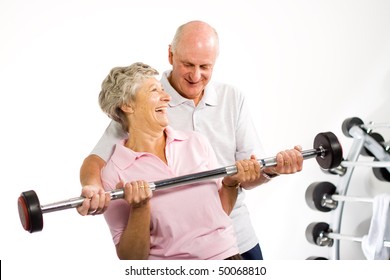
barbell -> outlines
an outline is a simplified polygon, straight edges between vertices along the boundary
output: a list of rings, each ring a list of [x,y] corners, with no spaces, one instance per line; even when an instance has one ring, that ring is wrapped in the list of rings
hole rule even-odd
[[[374,198],[360,197],[340,195],[336,192],[336,187],[333,183],[324,181],[322,182],[315,182],[309,185],[305,193],[305,199],[307,204],[311,209],[316,210],[323,212],[328,212],[337,208],[338,202],[342,201],[355,202],[363,202],[372,203]]]
[[[41,205],[38,196],[34,190],[22,192],[17,201],[19,216],[23,228],[31,233],[43,230],[43,214],[77,207],[82,205],[85,197],[77,197],[45,205]],[[322,169],[330,169],[340,165],[342,158],[342,148],[336,136],[331,132],[323,132],[316,135],[313,144],[313,149],[301,151],[303,159],[315,158]],[[173,187],[180,186],[221,177],[228,175],[235,175],[238,171],[236,165],[229,166],[216,169],[172,178],[149,183],[150,189],[154,191]],[[261,168],[276,166],[277,164],[276,157],[270,157],[272,158],[258,159]],[[112,201],[124,197],[124,189],[117,189],[109,192]]]

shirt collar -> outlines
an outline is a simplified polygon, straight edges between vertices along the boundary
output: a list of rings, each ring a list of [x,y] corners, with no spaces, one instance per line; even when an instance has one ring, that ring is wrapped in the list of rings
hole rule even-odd
[[[130,149],[125,146],[126,139],[119,142],[121,143],[116,144],[111,160],[120,170],[124,170],[133,164],[139,157],[150,155],[149,153],[145,152],[136,152]],[[166,146],[170,145],[172,142],[179,141],[185,141],[189,137],[187,133],[180,131],[175,130],[168,126],[165,130],[167,136],[166,141]]]
[[[190,101],[190,100],[180,95],[172,86],[169,82],[168,78],[172,70],[168,70],[163,73],[163,74],[161,78],[161,82],[165,91],[170,94],[171,98],[169,105],[171,107],[175,107],[179,105],[187,102]],[[218,104],[217,99],[217,95],[214,87],[210,81],[209,83],[205,88],[204,95],[199,104],[204,104],[210,106],[217,106]]]

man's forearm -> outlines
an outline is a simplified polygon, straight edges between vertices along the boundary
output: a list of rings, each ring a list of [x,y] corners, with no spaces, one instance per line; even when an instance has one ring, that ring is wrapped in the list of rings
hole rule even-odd
[[[105,161],[98,156],[96,155],[89,155],[84,161],[80,169],[80,181],[82,186],[91,185],[97,185],[101,187],[102,187],[101,176],[101,170],[104,166],[105,165]]]

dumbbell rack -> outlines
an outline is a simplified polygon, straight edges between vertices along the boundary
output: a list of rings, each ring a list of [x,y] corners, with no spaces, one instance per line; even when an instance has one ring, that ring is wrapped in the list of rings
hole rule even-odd
[[[338,195],[346,197],[349,185],[356,166],[358,165],[357,160],[362,153],[363,149],[368,150],[375,159],[379,165],[383,162],[390,162],[390,154],[388,148],[386,148],[371,135],[371,130],[362,125],[353,125],[346,131],[343,122],[343,132],[353,138],[353,142],[345,161],[342,162],[340,168],[336,168],[333,173],[340,175],[337,189]],[[340,233],[344,207],[344,201],[340,200],[333,212],[332,233]],[[330,259],[335,260],[340,260],[340,239],[334,239],[330,246],[331,246],[331,250]],[[385,173],[390,175],[390,167],[388,164],[384,164],[382,168],[386,168]],[[379,178],[384,181],[389,181],[388,178]]]

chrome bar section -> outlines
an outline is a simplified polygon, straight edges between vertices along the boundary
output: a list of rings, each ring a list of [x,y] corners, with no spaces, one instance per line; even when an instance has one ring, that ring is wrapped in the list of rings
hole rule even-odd
[[[188,184],[195,183],[205,180],[209,180],[219,178],[226,175],[232,175],[238,172],[235,165],[217,169],[191,174],[172,178],[148,183],[152,191],[156,191],[168,188],[175,187]],[[83,197],[77,197],[45,205],[41,205],[42,213],[46,213],[73,208],[81,206],[85,198]],[[117,189],[107,192],[111,195],[111,200],[119,199],[124,197],[124,189]]]
[[[114,190],[113,189],[110,193],[109,191],[110,195],[112,201],[113,200],[124,198],[124,190],[122,189],[118,189]]]
[[[347,168],[343,167],[341,163],[339,166],[328,170],[328,173],[341,176],[344,176],[347,170]]]
[[[228,172],[232,172],[230,167],[225,167],[217,169],[191,174],[172,178],[153,182],[155,191],[173,187],[199,182],[204,180],[208,180],[222,177],[228,174]],[[233,174],[237,173],[237,171]]]
[[[301,151],[301,153],[304,159],[314,158],[314,157],[318,156],[325,157],[326,150],[321,146],[317,149],[312,149]],[[269,157],[271,158],[260,159],[258,160],[262,168],[265,167],[269,167],[276,166],[277,164],[276,157]]]
[[[41,205],[42,214],[43,213],[48,213],[67,209],[74,208],[81,206],[85,198],[83,197],[76,197],[70,199],[44,205]],[[119,199],[124,197],[124,190],[122,189],[117,189],[110,192],[107,192],[111,195],[111,200]]]
[[[72,198],[70,199],[57,202],[45,205],[41,205],[41,207],[42,213],[46,213],[53,212],[66,209],[73,208],[80,206],[83,202],[85,198],[83,197],[75,197],[77,198]]]

